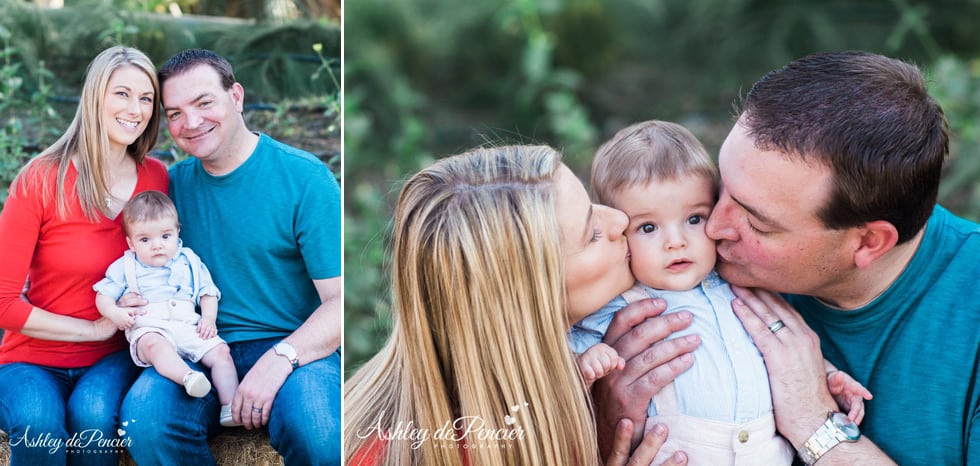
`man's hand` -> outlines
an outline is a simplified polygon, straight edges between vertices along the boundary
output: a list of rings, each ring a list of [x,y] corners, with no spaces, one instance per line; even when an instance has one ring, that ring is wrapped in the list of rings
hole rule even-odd
[[[268,423],[274,400],[278,392],[293,369],[289,361],[270,349],[260,358],[242,380],[235,394],[231,409],[234,421],[241,423],[247,429],[260,428]]]
[[[649,402],[660,389],[673,381],[676,376],[691,367],[693,360],[691,353],[700,343],[700,338],[695,335],[665,341],[669,335],[690,325],[694,316],[688,312],[679,312],[660,317],[667,304],[661,299],[645,299],[633,303],[617,312],[607,331],[604,342],[611,346],[627,361],[623,370],[613,372],[596,382],[593,388],[600,453],[607,458],[616,440],[616,425],[623,419],[631,420],[632,425],[644,426]],[[632,434],[632,444],[639,442],[642,435],[642,429],[636,429]]]
[[[769,376],[777,430],[783,435],[798,449],[818,428],[825,420],[828,412],[837,410],[837,405],[829,391],[819,339],[802,318],[780,295],[764,290],[742,288],[733,285],[732,289],[738,298],[733,303],[733,309],[764,358]],[[783,326],[772,325],[779,321],[783,322]],[[774,332],[770,327],[778,329]]]

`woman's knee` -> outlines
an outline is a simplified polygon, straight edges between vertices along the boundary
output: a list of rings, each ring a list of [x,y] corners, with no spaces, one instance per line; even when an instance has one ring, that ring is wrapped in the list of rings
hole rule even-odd
[[[63,438],[66,430],[66,405],[64,400],[67,388],[42,367],[28,364],[15,363],[3,366],[0,375],[4,380],[17,382],[4,384],[0,389],[0,428],[8,433],[12,439],[17,435],[49,434],[54,437]]]
[[[66,414],[69,430],[77,432],[96,429],[107,435],[116,429],[119,407],[118,398],[114,402],[88,394],[84,396],[72,396],[69,400]]]

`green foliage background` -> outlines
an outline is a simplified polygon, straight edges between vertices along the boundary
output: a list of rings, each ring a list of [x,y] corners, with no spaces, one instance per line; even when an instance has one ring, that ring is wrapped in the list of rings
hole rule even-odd
[[[481,144],[506,142],[545,143],[562,149],[570,166],[585,179],[592,153],[601,141],[630,122],[656,118],[685,124],[715,153],[731,126],[734,102],[763,73],[810,52],[860,48],[915,62],[929,74],[932,93],[944,104],[954,135],[941,201],[956,213],[980,220],[980,31],[974,26],[980,15],[980,1],[867,0],[863,1],[725,0],[478,0],[462,3],[452,0],[361,0],[347,3],[345,30],[345,356],[348,376],[386,340],[390,319],[386,257],[392,205],[403,178],[439,157]]]

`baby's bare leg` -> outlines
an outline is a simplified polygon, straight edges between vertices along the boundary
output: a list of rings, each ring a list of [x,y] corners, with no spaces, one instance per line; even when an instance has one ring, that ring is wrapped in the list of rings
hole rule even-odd
[[[239,383],[237,372],[233,360],[230,355],[230,347],[226,344],[221,344],[208,351],[201,359],[201,363],[211,369],[211,380],[217,392],[221,405],[226,405],[232,402]]]
[[[152,365],[160,374],[176,383],[183,385],[183,378],[188,372],[192,370],[178,354],[173,345],[164,337],[157,333],[147,333],[139,338],[137,345],[137,354],[140,359],[145,362]]]

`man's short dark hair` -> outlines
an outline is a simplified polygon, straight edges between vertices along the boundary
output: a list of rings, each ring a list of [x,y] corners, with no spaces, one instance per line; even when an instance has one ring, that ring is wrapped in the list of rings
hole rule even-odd
[[[819,210],[819,216],[828,228],[847,228],[878,220],[888,221],[897,228],[900,243],[910,240],[924,227],[936,202],[943,163],[949,150],[948,125],[942,108],[927,92],[925,81],[918,67],[902,61],[871,53],[851,51],[814,54],[800,59],[768,74],[755,83],[744,99],[741,122],[760,150],[774,150],[824,164],[832,170],[833,186],[829,202]]]
[[[223,88],[227,90],[236,82],[230,62],[223,57],[210,50],[202,49],[187,49],[176,54],[172,57],[162,66],[158,72],[158,80],[162,89],[165,81],[171,77],[185,72],[199,65],[207,65],[213,68],[219,75]]]

